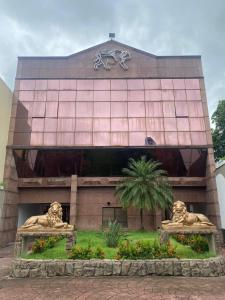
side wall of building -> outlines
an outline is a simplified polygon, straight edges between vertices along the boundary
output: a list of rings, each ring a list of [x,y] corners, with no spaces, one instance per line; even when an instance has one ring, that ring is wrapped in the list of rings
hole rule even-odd
[[[221,220],[221,226],[224,231],[225,229],[225,165],[221,165],[216,171],[216,180],[218,195],[219,204]]]
[[[8,137],[9,124],[10,120],[10,116],[12,101],[12,93],[5,83],[0,79],[0,183],[3,181],[4,167],[5,162],[6,148]]]

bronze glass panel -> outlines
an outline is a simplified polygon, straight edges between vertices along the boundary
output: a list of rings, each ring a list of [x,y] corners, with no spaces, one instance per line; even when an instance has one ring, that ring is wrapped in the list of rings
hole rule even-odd
[[[62,119],[58,119],[58,122],[57,131],[62,132],[74,132],[75,130],[75,119],[73,118],[60,118]]]
[[[76,90],[77,84],[76,85],[76,80],[68,79],[70,80],[60,80],[60,90]]]
[[[144,86],[146,90],[151,89],[155,90],[157,89],[161,89],[161,83],[160,79],[144,79]]]
[[[186,89],[200,89],[199,80],[200,79],[185,79],[185,83]]]
[[[145,144],[145,140],[147,136],[146,132],[129,132],[129,146],[144,146]]]
[[[105,90],[110,90],[110,80],[94,80],[94,90],[102,90],[107,91]]]
[[[144,88],[144,84],[143,79],[128,79],[127,82],[128,90],[143,90]]]
[[[160,102],[145,102],[146,112],[146,117],[163,117],[163,112],[162,103]]]
[[[92,131],[92,118],[76,118],[76,124],[75,128],[77,132],[84,131],[82,132],[87,131]]]
[[[34,117],[45,117],[45,107],[46,103],[44,102],[34,102],[33,106],[33,110],[32,115]]]
[[[129,123],[129,131],[146,131],[146,125],[145,118],[130,118],[128,119]]]
[[[145,107],[144,102],[128,102],[128,116],[131,117],[145,117]]]
[[[165,131],[177,131],[177,129],[176,118],[164,118],[164,127]]]
[[[174,99],[174,97],[173,90],[168,90],[164,89],[166,90],[162,90],[162,100],[165,101],[173,101]]]
[[[173,79],[173,85],[174,89],[180,90],[184,90],[185,88],[185,83],[184,79]]]
[[[77,80],[77,90],[93,90],[93,80]]]
[[[112,118],[111,121],[111,131],[128,131],[128,119],[126,118]]]
[[[59,91],[59,101],[75,101],[76,99],[76,91]]]
[[[94,117],[110,117],[110,102],[94,102]]]
[[[75,103],[73,102],[59,102],[58,115],[59,118],[74,118],[75,116]]]
[[[147,131],[164,131],[164,129],[163,118],[146,118],[146,127]]]
[[[172,79],[161,79],[161,85],[162,89],[173,89],[173,83]]]
[[[93,97],[94,97],[93,95],[93,91],[77,91],[77,96],[76,100],[79,101],[93,101]]]
[[[204,118],[191,118],[189,119],[190,125],[190,130],[193,131],[203,131],[207,130],[205,128],[205,123]]]
[[[191,145],[191,137],[190,132],[178,132],[178,141],[179,145],[189,145],[187,146]]]
[[[93,115],[93,102],[76,102],[76,116],[79,117],[92,117]]]
[[[111,102],[111,117],[127,117],[127,102]]]
[[[111,101],[127,101],[127,91],[111,91]]]
[[[186,91],[184,90],[174,90],[174,93],[175,101],[183,101],[187,100],[186,93]]]
[[[128,91],[128,101],[144,101],[145,98],[144,94],[144,90],[130,90],[132,91]]]
[[[189,121],[188,118],[183,118],[184,117],[180,118],[176,118],[177,122],[177,130],[180,131],[190,131],[189,125]]]
[[[145,101],[161,101],[162,99],[162,91],[160,90],[145,90]]]
[[[93,121],[93,131],[101,132],[104,131],[110,131],[110,118],[94,118]]]
[[[93,135],[93,145],[96,146],[109,146],[110,144],[110,133],[108,132],[94,132]]]
[[[20,90],[29,90],[31,91],[35,89],[35,80],[20,80],[19,86],[20,88]]]
[[[23,102],[27,101],[30,102],[34,100],[34,92],[32,91],[20,91],[19,94],[19,100]]]
[[[82,145],[86,145],[84,146],[91,145],[92,145],[92,133],[86,132],[77,132],[79,133],[75,133],[75,145],[79,146]]]
[[[58,101],[58,91],[47,91],[47,101]]]
[[[36,80],[35,87],[36,90],[47,90],[47,80]]]
[[[59,80],[48,80],[47,84],[48,90],[59,90]]]
[[[201,100],[201,97],[200,90],[186,90],[187,98],[188,101],[193,100]]]
[[[111,132],[111,146],[128,146],[128,132]]]
[[[55,118],[45,118],[45,126],[44,131],[47,132],[56,132],[57,130],[57,119]]]
[[[118,79],[120,80],[114,79],[112,80],[111,81],[111,90],[127,90],[127,82],[126,80]]]
[[[110,91],[94,91],[94,101],[110,101]]]

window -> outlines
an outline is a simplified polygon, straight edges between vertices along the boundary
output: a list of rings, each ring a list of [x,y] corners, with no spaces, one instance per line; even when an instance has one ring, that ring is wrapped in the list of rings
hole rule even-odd
[[[118,223],[123,227],[127,227],[127,213],[126,209],[121,208],[117,207],[103,207],[102,210],[102,224],[103,226],[107,226],[108,224],[108,220],[113,221],[117,220]]]

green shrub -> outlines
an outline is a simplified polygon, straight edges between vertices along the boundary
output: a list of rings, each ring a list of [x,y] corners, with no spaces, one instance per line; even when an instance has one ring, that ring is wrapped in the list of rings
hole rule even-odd
[[[54,237],[50,237],[46,238],[36,239],[32,245],[31,249],[33,253],[40,253],[49,248],[53,248],[58,241],[63,238],[60,236],[56,236]]]
[[[90,244],[86,245],[88,246],[82,246],[84,247],[77,245],[76,245],[73,247],[69,256],[69,258],[74,259],[91,259],[93,256],[93,250],[91,248]]]
[[[94,253],[95,258],[100,259],[104,259],[105,257],[105,253],[101,247],[97,247]]]
[[[191,236],[190,235],[180,234],[176,234],[172,236],[175,240],[184,245],[190,245],[191,240]]]
[[[203,253],[209,251],[209,249],[208,242],[206,238],[200,235],[192,234],[194,235],[177,234],[172,237],[177,240],[179,242],[184,245],[187,245],[191,247],[191,249],[198,253]]]
[[[121,231],[121,227],[119,223],[118,224],[116,220],[113,222],[109,221],[108,224],[108,230],[104,232],[104,236],[106,243],[107,246],[110,247],[114,248],[117,247],[118,244],[122,235]]]
[[[95,251],[91,246],[89,242],[88,246],[83,246],[76,245],[73,247],[69,256],[70,259],[82,259],[87,260],[93,258],[103,259],[105,258],[105,254],[102,248],[101,247],[97,247]]]
[[[46,239],[36,239],[33,244],[31,250],[32,248],[32,252],[35,253],[39,253],[43,252],[46,248]]]
[[[166,244],[160,244],[156,239],[153,244],[149,241],[138,241],[134,243],[131,242],[127,240],[126,241],[119,244],[118,250],[116,255],[116,259],[152,259],[171,258],[176,257],[176,253],[174,248],[170,242],[164,243]]]
[[[193,236],[192,237],[190,243],[191,248],[198,253],[202,253],[210,251],[209,250],[208,242],[206,238],[200,235],[195,235]]]

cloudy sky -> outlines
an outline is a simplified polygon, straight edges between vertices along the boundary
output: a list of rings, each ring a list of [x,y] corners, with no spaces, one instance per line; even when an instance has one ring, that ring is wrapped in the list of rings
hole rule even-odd
[[[112,0],[34,0],[0,0],[0,75],[10,88],[13,88],[18,56],[29,56],[68,55],[108,40],[108,32],[115,32],[118,41],[157,55],[202,55],[203,70],[205,77],[210,114],[214,111],[219,99],[225,99],[225,0],[219,0]]]

